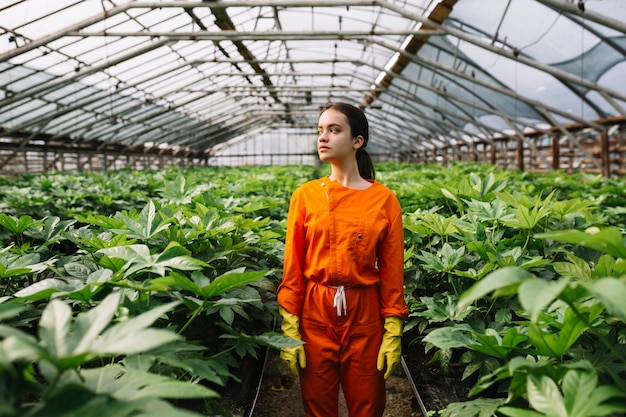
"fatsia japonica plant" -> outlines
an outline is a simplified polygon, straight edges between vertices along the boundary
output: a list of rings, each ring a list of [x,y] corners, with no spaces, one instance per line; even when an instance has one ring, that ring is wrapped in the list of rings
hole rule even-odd
[[[208,169],[201,173],[192,170],[151,173],[120,172],[108,175],[111,187],[105,190],[103,175],[57,175],[28,183],[29,190],[40,186],[42,195],[53,190],[58,203],[66,207],[41,206],[46,216],[38,219],[26,205],[16,204],[0,216],[0,278],[3,284],[0,307],[7,308],[0,340],[5,349],[0,352],[0,375],[8,393],[1,416],[39,415],[96,415],[105,405],[108,415],[193,415],[195,410],[205,414],[220,409],[218,390],[237,378],[243,357],[257,357],[261,349],[294,345],[294,341],[274,332],[275,291],[282,250],[280,239],[285,231],[281,224],[287,191],[283,197],[260,193],[252,197],[250,189],[234,189],[254,182],[252,172],[248,183],[233,179],[242,172],[225,170],[212,181],[204,182]],[[82,209],[81,202],[93,201],[87,190],[103,194],[112,193],[102,211]],[[131,323],[153,324],[154,334]],[[82,184],[74,199],[71,184]],[[135,181],[146,186],[125,185],[124,181]],[[125,329],[145,340],[132,339]],[[270,172],[264,178],[279,178]],[[124,190],[134,189],[131,198]],[[72,218],[60,217],[72,212]]]
[[[164,399],[209,398],[218,396],[214,391],[200,384],[192,384],[150,371],[150,366],[141,366],[137,356],[165,346],[179,354],[187,349],[193,351],[197,347],[184,344],[181,336],[166,328],[153,328],[153,324],[176,306],[176,302],[160,305],[135,317],[120,320],[119,309],[125,292],[121,290],[111,293],[92,309],[75,316],[68,302],[57,299],[51,300],[43,310],[35,334],[4,324],[0,324],[0,385],[3,398],[0,416],[61,416],[102,415],[102,408],[106,407],[108,416],[148,415],[158,411],[164,415],[181,416],[201,415],[195,413],[178,411]],[[4,321],[18,316],[28,305],[21,302],[7,302],[0,305],[0,318]]]
[[[408,327],[419,329],[420,334],[410,346],[417,349],[422,343],[445,368],[454,361],[465,365],[462,377],[471,387],[467,401],[451,404],[439,414],[446,416],[505,415],[516,417],[613,415],[626,412],[626,303],[625,266],[626,252],[622,227],[603,227],[607,213],[615,209],[603,205],[603,195],[590,193],[581,198],[585,188],[579,183],[543,188],[542,181],[529,183],[519,179],[519,174],[488,171],[463,177],[437,179],[422,189],[440,205],[419,208],[405,214],[405,227],[408,231],[406,279],[412,316]]]

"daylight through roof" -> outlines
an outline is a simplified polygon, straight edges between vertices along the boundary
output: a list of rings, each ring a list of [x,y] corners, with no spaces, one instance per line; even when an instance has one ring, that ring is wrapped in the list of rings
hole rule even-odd
[[[330,101],[345,101],[362,107],[370,120],[371,136],[368,148],[377,160],[440,162],[465,159],[496,164],[503,168],[588,170],[608,176],[626,174],[626,139],[624,123],[626,109],[626,5],[623,0],[350,0],[346,1],[254,0],[244,1],[6,0],[0,7],[0,174],[75,169],[155,168],[167,164],[258,164],[315,163],[316,126],[320,108]]]

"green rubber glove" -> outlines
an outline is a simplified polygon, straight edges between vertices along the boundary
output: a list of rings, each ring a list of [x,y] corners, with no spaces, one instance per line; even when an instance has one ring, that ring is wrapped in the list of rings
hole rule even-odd
[[[303,345],[292,348],[282,348],[280,354],[281,359],[285,362],[293,374],[297,376],[298,374],[298,364],[300,368],[306,368],[306,359]],[[279,312],[282,317],[281,329],[284,335],[297,340],[301,340],[301,336],[299,332],[299,317],[288,312],[279,306]]]
[[[377,369],[381,371],[385,370],[384,379],[388,379],[397,365],[400,363],[401,359],[402,346],[401,345],[401,337],[403,329],[403,320],[398,317],[387,317],[384,324],[385,334],[384,332],[378,355],[377,362]]]

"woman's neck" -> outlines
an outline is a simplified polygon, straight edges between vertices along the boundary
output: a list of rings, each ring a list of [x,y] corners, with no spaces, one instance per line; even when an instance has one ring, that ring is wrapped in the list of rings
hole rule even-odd
[[[360,176],[357,165],[353,168],[349,169],[343,169],[337,166],[332,166],[331,173],[329,179],[338,183],[347,188],[358,189],[364,189],[369,187],[372,184]]]

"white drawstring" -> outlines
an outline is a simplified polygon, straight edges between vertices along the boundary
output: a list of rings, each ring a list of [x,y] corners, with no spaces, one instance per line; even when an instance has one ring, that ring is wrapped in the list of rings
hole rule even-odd
[[[345,294],[345,288],[342,284],[341,286],[333,287],[331,288],[336,288],[336,294],[335,294],[333,307],[335,307],[337,311],[337,315],[338,317],[342,316],[342,309],[343,311],[343,315],[347,315],[347,302]]]

